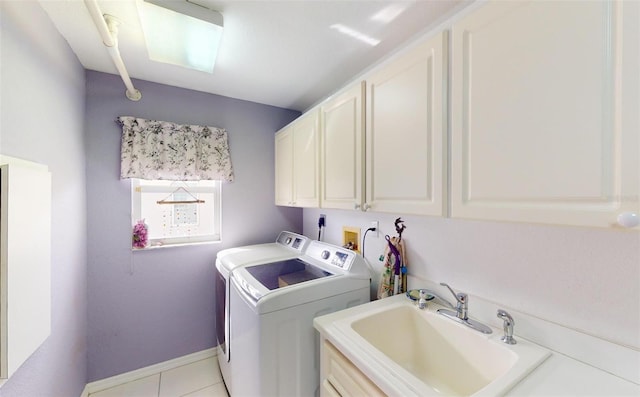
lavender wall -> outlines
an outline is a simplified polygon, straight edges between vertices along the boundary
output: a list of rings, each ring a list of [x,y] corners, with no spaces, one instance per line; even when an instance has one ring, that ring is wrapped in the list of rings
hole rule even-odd
[[[87,141],[87,156],[89,331],[89,358],[88,381],[96,380],[215,346],[214,321],[214,259],[220,249],[241,245],[274,241],[278,232],[285,229],[302,232],[302,210],[276,207],[274,203],[274,132],[298,116],[298,112],[142,81],[133,81],[144,97],[137,103],[126,99],[122,82],[117,76],[90,71],[86,73],[87,83],[86,113]],[[183,123],[211,125],[227,129],[235,177],[235,182],[223,185],[222,244],[166,248],[131,252],[130,181],[119,179],[120,139],[121,131],[114,121],[120,114]]]
[[[0,390],[0,397],[36,396],[41,397],[78,396],[85,386],[87,361],[86,336],[86,218],[84,128],[84,104],[85,86],[84,71],[65,41],[56,30],[38,3],[33,1],[0,1],[0,102],[0,153],[48,165],[52,175],[52,251],[51,270],[52,329],[49,337]],[[34,249],[38,249],[38,232],[34,231]]]

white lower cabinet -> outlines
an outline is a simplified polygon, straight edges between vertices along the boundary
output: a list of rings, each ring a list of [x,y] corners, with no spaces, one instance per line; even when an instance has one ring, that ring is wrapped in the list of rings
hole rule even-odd
[[[617,216],[622,213],[640,213],[639,185],[640,177],[640,29],[640,3],[631,1],[542,2],[538,1],[489,2],[452,25],[452,105],[451,217],[605,227],[616,227]]]
[[[385,394],[364,374],[350,361],[327,340],[323,340],[321,355],[321,384],[320,397],[333,397],[366,396],[370,397],[385,396]]]

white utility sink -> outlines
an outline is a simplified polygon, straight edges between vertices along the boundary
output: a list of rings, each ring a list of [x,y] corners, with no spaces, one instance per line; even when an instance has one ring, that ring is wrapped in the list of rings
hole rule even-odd
[[[374,379],[383,379],[391,384],[402,382],[403,393],[409,390],[420,396],[498,396],[504,394],[547,358],[551,354],[548,350],[519,338],[517,345],[508,345],[500,341],[503,331],[493,328],[493,334],[486,335],[436,313],[433,303],[427,310],[419,310],[414,303],[405,298],[395,297],[350,309],[353,315],[335,320],[332,324],[338,332],[333,341],[351,351],[346,352],[349,356],[360,355],[358,361],[371,368],[359,368]]]

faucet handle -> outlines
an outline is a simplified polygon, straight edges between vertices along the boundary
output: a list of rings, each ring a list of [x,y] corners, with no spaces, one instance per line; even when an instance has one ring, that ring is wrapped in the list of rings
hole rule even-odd
[[[497,313],[497,317],[503,320],[503,324],[504,334],[501,339],[504,343],[511,344],[516,344],[517,342],[513,337],[513,327],[515,324],[515,322],[510,314],[504,310],[498,309]]]
[[[465,293],[456,293],[448,284],[440,282],[440,285],[447,287],[454,296],[457,302],[456,308],[457,312],[457,317],[462,320],[468,320],[468,295]]]
[[[463,304],[467,302],[467,298],[468,298],[467,294],[463,293],[457,293],[446,283],[441,282],[440,285],[443,286],[447,287],[454,297],[459,304]]]

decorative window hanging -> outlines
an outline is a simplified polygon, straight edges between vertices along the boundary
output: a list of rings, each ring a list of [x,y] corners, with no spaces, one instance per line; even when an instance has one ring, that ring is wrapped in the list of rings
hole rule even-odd
[[[121,179],[136,178],[151,180],[171,180],[178,181],[201,180],[217,180],[232,182],[234,178],[229,149],[226,130],[214,127],[194,125],[184,125],[163,121],[149,120],[127,116],[117,117],[117,122],[122,126],[121,165]]]
[[[164,199],[157,201],[157,204],[196,204],[205,203],[205,201],[199,199],[183,187],[180,187],[177,189]],[[178,198],[175,197],[181,194]],[[183,196],[186,195],[186,197]]]

